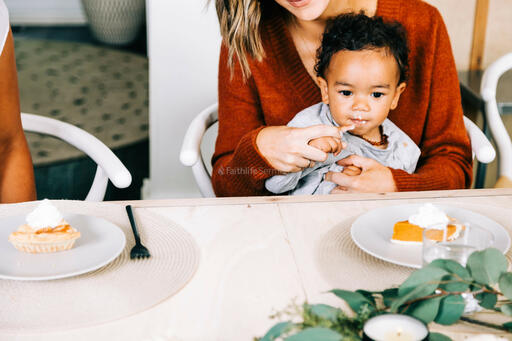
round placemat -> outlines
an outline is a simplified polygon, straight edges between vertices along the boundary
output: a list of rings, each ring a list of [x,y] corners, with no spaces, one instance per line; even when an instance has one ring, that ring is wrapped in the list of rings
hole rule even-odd
[[[345,221],[336,226],[326,233],[316,246],[316,264],[320,272],[329,284],[334,288],[342,288],[348,290],[362,289],[358,287],[348,287],[346,283],[367,283],[363,289],[368,290],[377,290],[402,283],[408,276],[412,273],[413,269],[389,263],[374,257],[361,250],[352,240],[350,232],[351,226],[356,218]]]
[[[126,247],[119,257],[104,267],[84,275],[51,281],[28,281],[0,280],[0,314],[1,328],[3,332],[45,332],[90,326],[115,320],[143,311],[165,300],[178,292],[192,277],[198,267],[200,255],[199,247],[191,236],[180,226],[145,209],[133,209],[143,244],[151,251],[151,257],[143,260],[130,260],[129,253],[134,244],[134,240],[124,206],[105,203],[92,203],[72,201],[53,201],[64,215],[72,213],[90,215],[107,219],[121,228],[126,237]],[[20,205],[4,205],[0,207],[0,217],[23,214],[28,214],[35,206],[34,202]],[[16,228],[2,225],[2,228]]]
[[[54,118],[77,126],[94,135],[112,149],[126,146],[148,139],[148,60],[143,56],[119,50],[82,43],[21,38],[14,38],[19,83],[21,111]],[[83,157],[84,153],[57,139],[29,132],[27,136],[34,164],[40,166],[60,161]]]

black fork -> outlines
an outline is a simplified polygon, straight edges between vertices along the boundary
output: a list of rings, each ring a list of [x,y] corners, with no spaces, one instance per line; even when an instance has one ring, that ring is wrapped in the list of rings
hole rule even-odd
[[[127,205],[126,208],[130,223],[134,236],[135,242],[135,246],[131,249],[130,256],[131,259],[138,259],[149,258],[150,256],[149,250],[144,246],[141,243],[139,234],[137,230],[136,225],[133,214],[131,205]]]

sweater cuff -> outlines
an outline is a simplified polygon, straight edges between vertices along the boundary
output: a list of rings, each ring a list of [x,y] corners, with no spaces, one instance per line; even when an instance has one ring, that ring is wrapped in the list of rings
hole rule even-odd
[[[411,191],[422,191],[435,190],[440,189],[446,186],[446,181],[444,181],[442,177],[423,177],[418,174],[410,174],[403,170],[390,168],[398,192]]]

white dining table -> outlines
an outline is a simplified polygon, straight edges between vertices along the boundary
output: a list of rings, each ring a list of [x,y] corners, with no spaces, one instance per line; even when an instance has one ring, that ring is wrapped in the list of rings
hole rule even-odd
[[[64,328],[43,333],[3,330],[0,319],[0,340],[140,340],[241,341],[263,336],[270,327],[279,321],[274,315],[295,303],[324,303],[346,308],[343,302],[327,291],[336,288],[350,290],[382,290],[401,283],[415,270],[378,259],[360,250],[350,237],[350,227],[357,218],[372,209],[409,203],[431,203],[455,206],[485,215],[503,226],[510,235],[512,231],[512,189],[481,189],[469,190],[315,196],[293,196],[125,201],[98,203],[67,202],[65,206],[106,208],[131,204],[140,218],[145,212],[159,218],[160,223],[183,227],[197,244],[200,254],[197,269],[189,281],[173,295],[144,310],[111,321],[79,328]],[[507,338],[507,334],[490,329],[459,322],[452,326],[429,325],[431,330],[441,332],[457,340],[463,340],[468,336],[481,333],[497,334]],[[479,313],[479,319],[502,323],[510,319],[496,314]],[[145,230],[144,219],[139,222],[143,243],[151,240],[152,234]],[[59,311],[40,311],[41,318],[59,318]],[[89,294],[94,301],[94,294],[83,292],[76,295]],[[22,306],[14,314],[23,314]],[[10,205],[15,211],[20,204]],[[507,257],[510,261],[512,253],[509,249]],[[150,279],[158,282],[158,276]],[[165,274],[165,268],[158,270]]]

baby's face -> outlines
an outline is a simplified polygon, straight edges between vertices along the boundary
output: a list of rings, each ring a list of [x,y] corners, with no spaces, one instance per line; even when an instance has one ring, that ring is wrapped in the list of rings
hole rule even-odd
[[[405,83],[397,84],[399,79],[399,71],[397,63],[391,54],[387,54],[383,48],[373,50],[351,51],[340,51],[333,55],[326,73],[326,79],[319,77],[318,81],[321,88],[323,102],[329,105],[334,120],[341,126],[347,126],[354,125],[353,133],[374,140],[378,141],[380,137],[379,127],[387,116],[389,111],[397,107],[399,96],[405,88]]]

